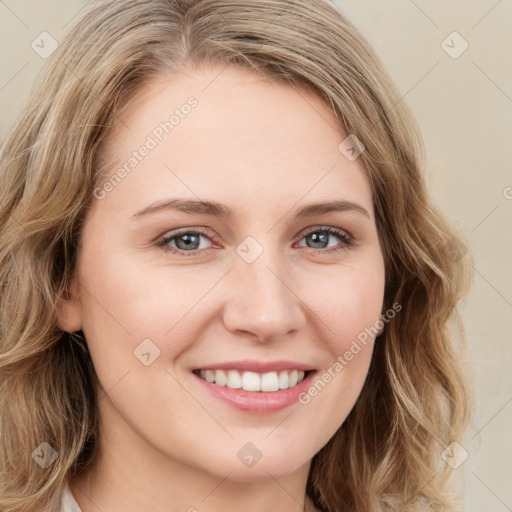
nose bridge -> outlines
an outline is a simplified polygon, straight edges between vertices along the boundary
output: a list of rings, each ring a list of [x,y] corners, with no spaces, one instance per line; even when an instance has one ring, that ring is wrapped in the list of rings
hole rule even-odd
[[[231,330],[241,330],[249,332],[265,340],[270,338],[282,336],[293,330],[300,328],[304,320],[299,298],[293,292],[293,287],[286,263],[277,244],[271,244],[263,242],[261,236],[258,241],[249,237],[237,247],[232,276],[235,292],[231,302],[226,305],[225,318],[226,327]],[[270,242],[271,235],[265,241]]]

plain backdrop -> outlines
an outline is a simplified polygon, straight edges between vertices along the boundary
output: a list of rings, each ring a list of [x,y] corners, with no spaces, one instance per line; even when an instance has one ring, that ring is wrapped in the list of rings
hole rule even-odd
[[[387,1],[338,0],[336,4],[373,44],[419,122],[428,150],[428,184],[438,204],[468,237],[475,260],[475,278],[471,294],[461,308],[469,340],[469,348],[466,363],[474,381],[477,405],[473,428],[463,446],[469,457],[456,471],[464,472],[466,479],[465,512],[503,512],[512,510],[512,371],[512,222],[512,64],[510,57],[512,46],[512,2],[505,0],[396,0]],[[34,80],[45,60],[32,49],[32,42],[46,31],[58,42],[80,15],[85,0],[0,0],[0,142],[20,113]]]

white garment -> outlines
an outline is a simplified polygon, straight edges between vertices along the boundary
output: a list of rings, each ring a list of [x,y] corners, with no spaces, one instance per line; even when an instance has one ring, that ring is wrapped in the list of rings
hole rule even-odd
[[[60,512],[82,512],[78,504],[74,498],[72,494],[68,484],[66,484],[63,494],[61,503],[61,507]]]

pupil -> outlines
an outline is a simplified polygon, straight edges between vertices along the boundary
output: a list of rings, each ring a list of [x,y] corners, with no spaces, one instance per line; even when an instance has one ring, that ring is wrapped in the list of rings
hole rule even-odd
[[[312,237],[313,244],[314,244],[318,243],[323,244],[327,243],[327,238],[328,234],[324,233],[320,234],[316,233],[312,233],[310,236]],[[317,248],[319,247],[314,247]]]
[[[177,240],[177,244],[180,249],[185,249],[190,248],[194,249],[198,248],[196,246],[198,242],[198,235],[192,234],[187,234],[180,236]],[[182,247],[179,247],[181,241],[185,242],[184,243]],[[194,245],[194,247],[191,246]]]

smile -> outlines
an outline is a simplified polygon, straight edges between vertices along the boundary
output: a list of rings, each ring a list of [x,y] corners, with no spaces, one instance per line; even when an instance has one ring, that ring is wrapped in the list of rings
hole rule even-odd
[[[294,387],[298,384],[302,382],[309,372],[296,369],[292,370],[272,371],[264,373],[259,373],[251,371],[240,371],[232,369],[228,369],[204,370],[200,369],[193,372],[202,379],[219,387],[226,387],[232,389],[242,389],[246,391],[259,392],[273,392]]]

